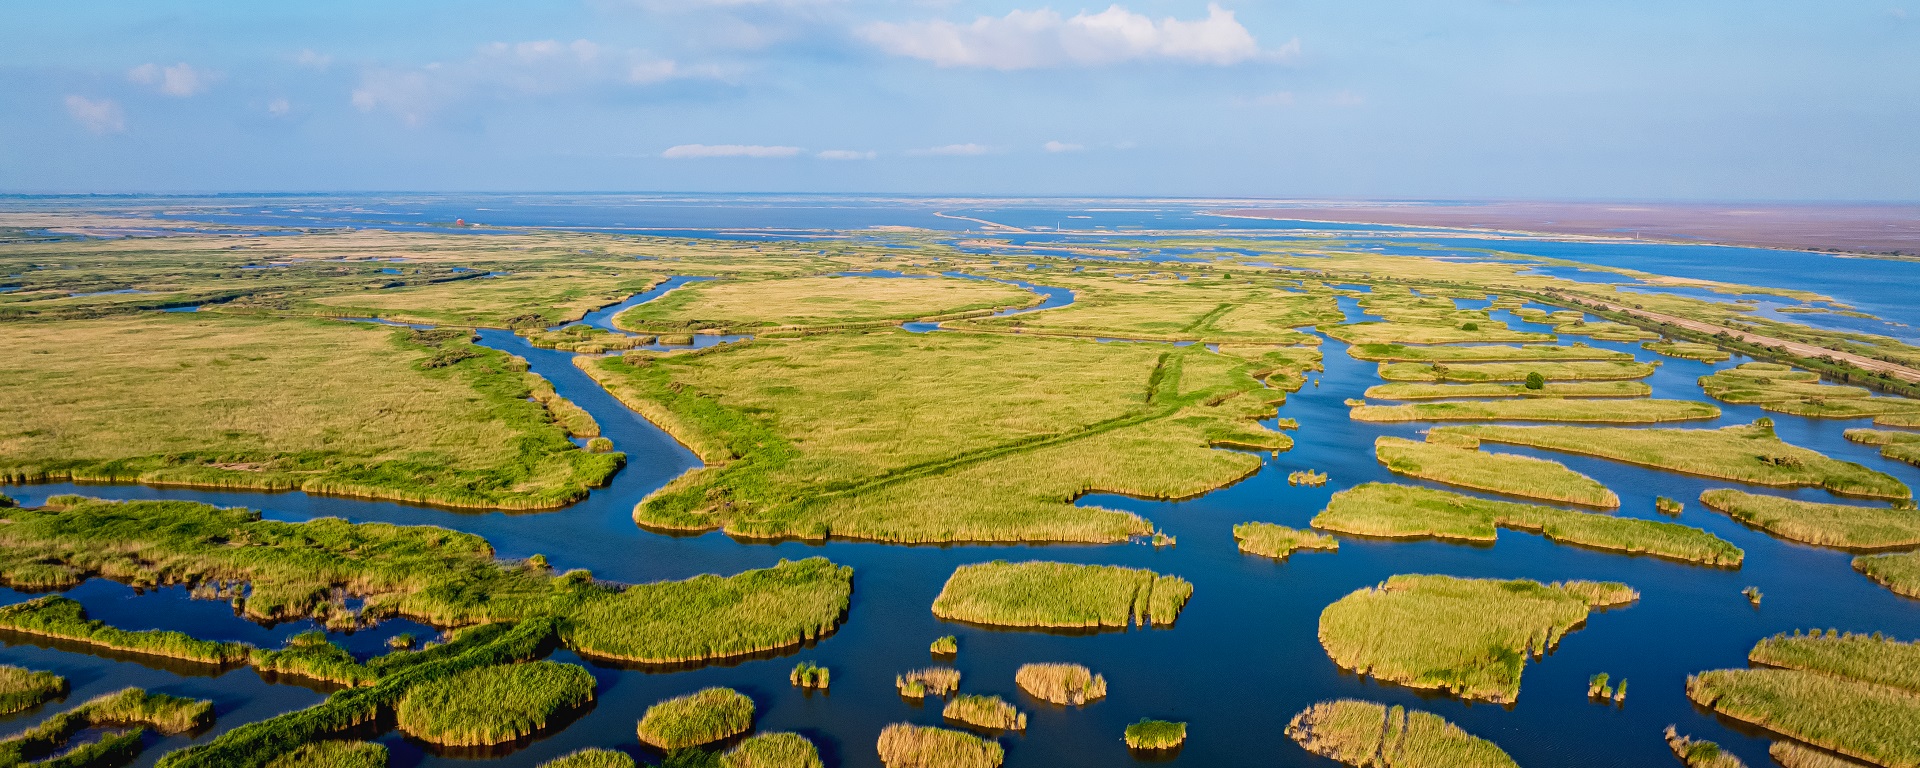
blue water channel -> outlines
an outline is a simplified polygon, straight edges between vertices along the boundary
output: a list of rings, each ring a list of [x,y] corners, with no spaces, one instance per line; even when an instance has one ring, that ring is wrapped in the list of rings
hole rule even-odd
[[[1426,425],[1350,421],[1344,402],[1380,381],[1373,364],[1351,359],[1339,341],[1323,338],[1326,370],[1281,406],[1278,416],[1299,421],[1292,450],[1262,458],[1264,468],[1245,482],[1177,503],[1092,494],[1077,503],[1131,510],[1178,538],[1178,546],[903,546],[844,541],[748,543],[716,533],[672,536],[642,531],[630,512],[646,494],[699,463],[689,451],[615,400],[574,365],[572,353],[536,349],[508,331],[481,330],[481,344],[521,356],[561,394],[591,413],[628,462],[607,487],[562,510],[539,513],[467,512],[311,495],[61,483],[3,488],[27,505],[67,492],[116,499],[179,499],[260,509],[269,518],[296,522],[331,515],[354,521],[438,525],[484,536],[504,559],[544,554],[557,569],[588,568],[599,578],[634,583],[738,571],[818,555],[855,568],[852,608],[838,631],[804,648],[687,669],[629,668],[555,651],[555,659],[586,665],[599,681],[598,702],[565,729],[485,753],[439,751],[392,731],[377,738],[391,748],[394,766],[533,765],[585,746],[617,747],[652,763],[662,756],[638,745],[633,726],[646,705],[710,685],[732,686],[755,699],[759,731],[797,731],[819,745],[828,766],[878,767],[875,738],[888,722],[942,723],[937,699],[918,705],[895,694],[894,674],[931,664],[927,642],[950,633],[959,637],[963,692],[1002,695],[1032,715],[1026,733],[1002,736],[1010,766],[1117,766],[1139,761],[1119,740],[1124,726],[1143,717],[1188,721],[1191,741],[1177,754],[1152,758],[1190,766],[1327,766],[1281,736],[1289,717],[1319,700],[1354,697],[1431,710],[1502,746],[1523,766],[1665,765],[1672,759],[1659,735],[1666,725],[1721,743],[1752,765],[1768,764],[1762,734],[1693,707],[1681,692],[1687,674],[1742,665],[1753,642],[1775,633],[1813,627],[1920,637],[1920,603],[1894,595],[1851,570],[1848,553],[1779,541],[1699,506],[1701,490],[1741,484],[1671,474],[1594,459],[1503,447],[1489,450],[1548,456],[1600,480],[1621,495],[1621,515],[1657,519],[1656,495],[1687,501],[1679,521],[1711,531],[1747,550],[1743,569],[1722,569],[1553,544],[1536,535],[1503,530],[1494,545],[1342,538],[1338,553],[1304,552],[1282,562],[1238,553],[1229,531],[1234,523],[1260,520],[1303,528],[1337,490],[1372,480],[1438,485],[1392,476],[1371,455],[1377,435],[1417,437]],[[1337,669],[1316,640],[1318,614],[1339,597],[1402,573],[1441,573],[1467,577],[1615,580],[1633,585],[1643,597],[1632,605],[1596,613],[1541,662],[1529,664],[1515,705],[1478,704],[1373,681]],[[1172,628],[1076,635],[1000,630],[940,622],[928,608],[954,567],[995,559],[1037,559],[1136,566],[1185,577],[1196,585],[1192,601]],[[0,728],[21,729],[87,697],[128,685],[215,700],[218,723],[207,733],[151,740],[138,765],[229,728],[318,702],[321,691],[243,669],[199,669],[8,637],[0,662],[67,674],[75,684],[67,702],[0,719]],[[95,579],[68,591],[94,615],[126,629],[168,629],[271,646],[311,624],[259,627],[233,615],[224,603],[191,600],[182,589],[135,590]],[[1678,426],[1715,427],[1771,416],[1783,440],[1920,483],[1920,470],[1843,439],[1841,430],[1864,422],[1813,420],[1723,404],[1722,418]],[[1051,661],[1082,662],[1108,678],[1111,695],[1085,708],[1062,708],[1026,697],[1012,682],[1019,664]],[[1659,357],[1626,343],[1588,342],[1661,364],[1648,381],[1657,397],[1703,400],[1696,377],[1726,366]],[[352,634],[329,633],[357,654],[373,653],[391,633],[433,631],[408,622],[391,622]],[[1631,681],[1631,693],[1622,708],[1588,703],[1586,679],[1598,671]],[[788,685],[787,672],[800,659],[832,668],[832,692],[806,692]],[[1298,468],[1326,471],[1332,480],[1323,488],[1289,486],[1285,475]],[[594,324],[679,286],[674,282],[588,317]],[[1808,499],[1832,500],[1823,490],[1748,489]],[[1550,331],[1499,309],[1493,315],[1518,329]],[[1757,608],[1739,593],[1751,584],[1766,594]],[[1350,320],[1364,319],[1352,298],[1339,299]]]

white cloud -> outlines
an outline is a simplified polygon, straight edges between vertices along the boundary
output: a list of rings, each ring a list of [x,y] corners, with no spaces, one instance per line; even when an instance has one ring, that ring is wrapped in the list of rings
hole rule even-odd
[[[712,67],[683,67],[673,60],[654,57],[637,50],[606,47],[586,39],[568,42],[549,40],[492,43],[481,47],[468,59],[413,68],[367,70],[352,93],[352,103],[362,111],[388,110],[409,124],[418,124],[438,112],[462,102],[478,99],[553,95],[593,88],[647,85],[685,78],[722,76]]]
[[[1343,90],[1336,93],[1333,98],[1333,102],[1336,106],[1345,107],[1357,107],[1365,104],[1366,100],[1363,94],[1348,90]]]
[[[319,53],[310,49],[303,49],[293,57],[294,63],[299,67],[321,71],[328,70],[332,62],[332,56]]]
[[[153,86],[162,94],[177,97],[190,97],[205,90],[216,76],[212,73],[197,69],[185,63],[162,67],[153,63],[144,63],[128,70],[128,79],[139,84]]]
[[[1085,145],[1055,141],[1048,141],[1043,146],[1044,150],[1051,153],[1076,152],[1085,150]]]
[[[878,153],[874,151],[836,150],[824,150],[816,154],[816,158],[828,160],[871,160],[877,158]]]
[[[71,117],[88,130],[96,134],[121,133],[125,131],[125,120],[123,111],[117,103],[109,99],[93,100],[77,95],[68,95],[65,99],[65,105]]]
[[[697,159],[723,157],[778,158],[793,157],[801,152],[801,148],[788,146],[685,144],[669,148],[661,153],[661,158],[672,159]]]
[[[289,114],[291,110],[291,105],[288,99],[280,97],[269,101],[266,107],[268,113],[277,117],[283,117]]]
[[[909,154],[918,155],[959,156],[972,156],[988,154],[993,150],[989,147],[973,143],[953,144],[909,151]]]
[[[859,27],[855,34],[889,53],[925,60],[944,67],[975,67],[1008,70],[1076,65],[1095,66],[1131,60],[1162,59],[1223,66],[1262,57],[1285,57],[1298,53],[1298,40],[1264,53],[1251,33],[1237,21],[1233,12],[1211,3],[1206,18],[1189,21],[1168,17],[1157,20],[1115,4],[1099,14],[1082,11],[1069,19],[1050,9],[1015,10],[1002,17],[979,16],[970,25],[941,20],[896,23],[879,21]]]

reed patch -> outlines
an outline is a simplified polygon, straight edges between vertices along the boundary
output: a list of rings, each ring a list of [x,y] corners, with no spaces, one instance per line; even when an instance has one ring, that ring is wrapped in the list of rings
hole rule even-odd
[[[1293,716],[1284,733],[1308,752],[1357,768],[1519,768],[1499,746],[1474,736],[1433,713],[1348,699],[1320,702]]]
[[[1536,499],[1565,502],[1603,508],[1619,507],[1619,496],[1600,483],[1557,462],[1517,455],[1490,453],[1451,445],[1445,442],[1421,442],[1382,435],[1375,442],[1376,458],[1394,473],[1462,487]]]
[[[1015,679],[1017,686],[1029,695],[1042,700],[1063,705],[1079,706],[1107,696],[1107,683],[1103,676],[1093,672],[1083,665],[1066,663],[1041,663],[1037,664],[1024,664],[1016,670]]]
[[[431,743],[450,746],[485,746],[510,742],[547,728],[560,716],[584,706],[593,700],[595,684],[592,675],[581,666],[545,661],[473,669],[415,687],[400,700],[396,710],[397,724],[403,732]]]
[[[1920,545],[1920,510],[1811,502],[1781,497],[1748,493],[1733,489],[1714,489],[1701,493],[1700,500],[1703,505],[1779,537],[1815,545],[1855,549],[1877,549]]]
[[[1330,536],[1268,523],[1250,522],[1235,525],[1231,531],[1241,552],[1285,560],[1296,549],[1338,551],[1338,541]]]
[[[1184,744],[1187,736],[1186,723],[1147,719],[1143,719],[1127,726],[1123,733],[1123,740],[1130,749],[1154,751],[1174,749]]]
[[[755,709],[752,699],[729,688],[713,687],[657,703],[646,710],[637,727],[641,742],[662,750],[672,750],[702,745],[745,732],[751,727]]]
[[[959,567],[949,579],[933,605],[933,614],[942,619],[989,625],[1042,628],[1123,628],[1171,625],[1193,592],[1192,585],[1179,577],[1162,575],[1143,569],[1036,561],[1021,563],[997,561]]]
[[[49,672],[30,670],[10,665],[0,665],[0,715],[12,714],[30,709],[67,693],[69,689],[69,682],[65,677]]]
[[[1004,762],[1004,750],[998,743],[955,730],[902,723],[887,725],[881,732],[877,746],[882,763],[888,768],[997,768]]]
[[[1423,403],[1391,406],[1359,405],[1350,409],[1350,419],[1367,422],[1461,421],[1514,421],[1646,424],[1712,419],[1720,415],[1720,409],[1710,404],[1693,401],[1641,399],[1619,401],[1542,398],[1538,399]]]
[[[1010,703],[997,696],[963,694],[951,698],[942,709],[942,717],[948,720],[959,722],[978,728],[997,731],[1024,731],[1027,723],[1027,716]]]

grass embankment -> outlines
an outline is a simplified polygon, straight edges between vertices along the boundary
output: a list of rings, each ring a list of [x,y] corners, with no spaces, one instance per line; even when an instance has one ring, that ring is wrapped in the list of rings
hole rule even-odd
[[[1789,741],[1776,741],[1769,746],[1769,756],[1784,768],[1867,768],[1864,764],[1843,758]]]
[[[1746,768],[1745,764],[1732,754],[1722,751],[1718,744],[1710,741],[1698,740],[1679,734],[1674,726],[1669,725],[1665,731],[1664,737],[1668,745],[1680,762],[1689,768]]]
[[[1460,364],[1383,363],[1377,368],[1381,379],[1394,382],[1469,383],[1523,382],[1536,372],[1547,381],[1620,381],[1644,378],[1652,374],[1657,368],[1656,364],[1623,360],[1617,361],[1534,362],[1524,363],[1505,362]]]
[[[1267,355],[1246,358],[1189,348],[991,334],[920,334],[886,331],[761,340],[698,354],[582,358],[576,362],[626,403],[691,447],[708,464],[675,480],[637,505],[634,518],[645,527],[680,530],[722,529],[742,538],[853,538],[906,543],[1013,541],[1113,542],[1151,533],[1151,526],[1136,514],[1071,504],[1084,493],[1105,491],[1151,498],[1180,498],[1207,492],[1258,471],[1260,460],[1246,452],[1213,450],[1214,445],[1269,451],[1288,448],[1291,440],[1258,424],[1285,394],[1264,388],[1261,378],[1282,365]]]
[[[39,765],[84,767],[125,764],[142,751],[142,735],[147,728],[169,735],[183,734],[213,724],[214,714],[212,702],[149,693],[137,688],[129,688],[97,697],[70,710],[53,715],[34,727],[0,740],[0,766],[12,768],[33,762]],[[72,749],[55,760],[46,760],[62,750],[73,736],[86,729],[124,727],[129,729],[109,733],[97,740]]]
[[[1810,544],[1851,549],[1876,549],[1920,545],[1920,510],[1809,502],[1780,497],[1754,494],[1732,489],[1714,489],[1702,493],[1699,500],[1706,506],[1779,537]]]
[[[774,327],[838,326],[908,320],[1024,306],[1038,302],[1034,294],[1015,286],[989,281],[938,277],[918,278],[891,278],[842,276],[754,280],[728,280],[687,284],[657,299],[622,312],[614,318],[614,324],[623,329],[646,332],[683,332],[694,331],[747,332]]]
[[[1057,704],[1079,706],[1107,696],[1107,684],[1103,676],[1095,673],[1083,665],[1063,663],[1044,663],[1040,664],[1024,664],[1016,671],[1015,680],[1021,690],[1036,698]]]
[[[1193,592],[1192,584],[1178,577],[1161,575],[1149,570],[1112,566],[1080,565],[1039,561],[1020,563],[997,561],[958,567],[932,605],[934,614],[941,619],[1001,626],[1062,628],[1089,627],[1125,628],[1129,626],[1171,625]]]
[[[1516,700],[1526,656],[1540,655],[1556,646],[1564,634],[1583,624],[1591,608],[1626,604],[1638,598],[1636,591],[1619,583],[1569,582],[1546,584],[1523,580],[1460,579],[1446,576],[1398,575],[1380,585],[1351,593],[1326,608],[1320,616],[1319,639],[1331,658],[1344,669],[1415,688],[1444,690],[1464,698],[1506,703]]]
[[[1920,433],[1888,430],[1860,429],[1847,429],[1844,434],[1848,440],[1868,445],[1881,446],[1881,455],[1888,458],[1920,466]]]
[[[886,726],[881,733],[877,745],[880,758],[887,768],[997,768],[1004,761],[1004,750],[998,743],[955,730],[898,723]]]
[[[1309,752],[1358,768],[1518,768],[1512,759],[1498,746],[1469,734],[1439,716],[1422,711],[1355,700],[1338,700],[1318,703],[1292,717],[1284,733]]]
[[[1538,345],[1507,346],[1502,345],[1460,346],[1412,346],[1393,344],[1356,344],[1349,347],[1348,354],[1357,359],[1378,362],[1469,363],[1490,362],[1533,362],[1602,361],[1633,361],[1632,354],[1575,343],[1568,346]]]
[[[1476,498],[1439,490],[1393,484],[1369,483],[1334,494],[1327,508],[1310,522],[1315,527],[1343,533],[1393,538],[1430,536],[1444,539],[1490,542],[1496,540],[1498,527],[1539,533],[1550,540],[1616,552],[1651,555],[1707,565],[1738,567],[1744,560],[1744,551],[1708,532],[1680,524]]]
[[[1714,345],[1689,342],[1659,342],[1649,341],[1641,344],[1641,348],[1666,356],[1712,363],[1723,362],[1731,358],[1731,354]]]
[[[804,737],[794,733],[776,732],[755,735],[743,740],[732,749],[721,755],[719,761],[720,768],[822,768],[823,764],[814,745]]]
[[[1875,397],[1866,388],[1823,384],[1819,374],[1776,363],[1753,362],[1698,378],[1698,382],[1707,394],[1724,402],[1761,405],[1764,410],[1816,418],[1854,418],[1900,414],[1920,414],[1920,401],[1897,397]]]
[[[1393,406],[1358,405],[1350,410],[1350,417],[1357,421],[1378,422],[1446,421],[1523,421],[1641,424],[1710,419],[1720,416],[1720,409],[1708,403],[1679,400],[1633,400],[1615,401],[1548,398],[1500,401],[1423,403]]]
[[[1853,559],[1853,567],[1876,582],[1899,594],[1909,597],[1920,598],[1920,550],[1901,554],[1865,555]]]
[[[547,728],[557,717],[586,705],[594,699],[594,679],[587,670],[576,665],[542,661],[474,669],[414,687],[401,699],[395,712],[399,729],[429,743],[452,746],[484,746],[510,742]]]
[[[997,696],[987,696],[964,694],[954,697],[945,704],[942,713],[943,718],[987,730],[1024,731],[1028,717],[1012,704]]]
[[[251,649],[249,658],[250,664],[264,673],[292,675],[347,686],[370,685],[379,675],[357,661],[349,652],[328,640],[324,632],[316,630],[296,635],[288,640],[284,648],[279,650]]]
[[[1492,442],[1527,446],[1590,456],[1671,471],[1777,487],[1818,487],[1839,494],[1873,498],[1910,499],[1911,491],[1897,479],[1850,462],[1839,461],[1781,441],[1775,435],[1770,421],[1762,420],[1749,425],[1708,430],[1591,428],[1546,426],[1465,426],[1440,428],[1434,432]]]
[[[50,499],[48,509],[0,509],[0,577],[6,584],[44,588],[67,586],[94,574],[140,587],[167,584],[246,584],[251,588],[237,606],[247,618],[273,622],[312,617],[352,624],[395,614],[443,627],[548,615],[562,618],[565,642],[584,654],[644,663],[693,662],[783,648],[823,636],[838,625],[851,599],[851,570],[817,557],[726,577],[711,575],[620,588],[596,583],[584,571],[558,575],[532,564],[501,564],[484,538],[435,527],[355,524],[327,517],[299,524],[262,520],[257,512],[186,502],[110,502],[65,495]],[[177,658],[241,661],[246,646],[207,645],[181,636]],[[139,633],[134,640],[114,641],[129,648],[169,648],[165,634]],[[72,608],[63,608],[57,626],[69,634],[107,632],[86,628]],[[358,615],[338,600],[365,598]],[[60,606],[55,597],[39,603]]]
[[[1123,733],[1123,740],[1131,750],[1164,750],[1176,748],[1184,744],[1186,737],[1186,723],[1147,719],[1143,719],[1127,726]]]
[[[248,658],[251,647],[238,643],[198,640],[182,632],[159,630],[130,631],[111,627],[100,621],[88,619],[80,602],[56,595],[49,595],[0,608],[0,630],[81,643],[116,651],[169,658],[214,665],[243,664]]]
[[[1338,551],[1338,541],[1330,536],[1268,523],[1250,522],[1235,525],[1231,530],[1241,552],[1285,560],[1295,549]]]
[[[1375,442],[1376,458],[1392,472],[1456,486],[1550,501],[1559,501],[1604,508],[1619,507],[1619,496],[1600,483],[1557,462],[1517,455],[1489,453],[1472,448],[1463,448],[1441,442],[1422,442],[1382,435]]]
[[[589,748],[570,753],[542,764],[538,768],[636,768],[636,762],[631,756],[614,750],[601,748]]]
[[[948,667],[932,667],[903,673],[896,676],[896,686],[901,695],[914,699],[921,699],[930,694],[943,697],[957,690],[962,675],[958,670]]]
[[[380,744],[360,741],[327,740],[308,744],[267,763],[266,768],[387,768],[389,755],[386,747]]]
[[[710,743],[747,731],[751,727],[755,709],[752,699],[730,688],[713,687],[660,702],[646,709],[636,729],[642,742],[663,750],[673,750]]]
[[[14,325],[0,341],[0,357],[15,361],[0,382],[0,436],[0,482],[63,480],[290,490],[475,508],[551,509],[582,497],[618,469],[624,456],[580,451],[543,404],[527,400],[543,383],[509,355],[472,344],[465,331],[420,331],[324,320],[205,316],[201,313]]]
[[[1545,398],[1630,398],[1645,397],[1651,394],[1651,387],[1641,382],[1625,381],[1594,381],[1590,382],[1549,382],[1539,389],[1530,389],[1526,385],[1497,383],[1457,384],[1393,383],[1371,386],[1363,395],[1368,398],[1388,400],[1421,400],[1455,398],[1510,397]]]
[[[30,709],[67,693],[69,689],[69,682],[65,677],[49,672],[35,671],[9,665],[0,665],[0,716]]]

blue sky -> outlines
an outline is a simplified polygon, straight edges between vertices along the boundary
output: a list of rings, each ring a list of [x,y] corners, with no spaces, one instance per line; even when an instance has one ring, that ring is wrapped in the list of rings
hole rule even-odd
[[[1460,198],[1918,200],[1920,189],[1920,0],[1263,0],[1138,0],[1120,5],[939,0],[567,0],[268,3],[181,0],[8,0],[0,19],[0,191],[646,190]]]

